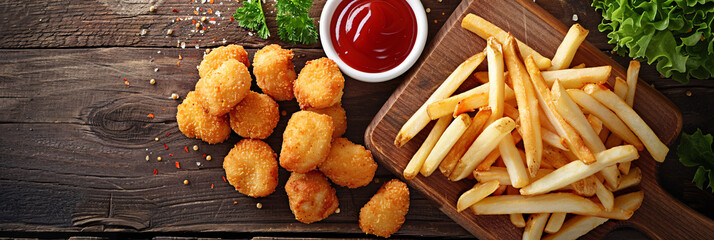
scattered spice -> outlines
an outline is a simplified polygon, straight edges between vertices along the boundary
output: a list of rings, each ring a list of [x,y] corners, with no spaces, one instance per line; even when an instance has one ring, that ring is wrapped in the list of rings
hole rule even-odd
[[[178,94],[174,93],[171,94],[171,99],[174,99],[175,100],[179,98]]]
[[[180,169],[180,164],[177,160],[175,163],[175,167],[178,169]]]
[[[150,113],[146,116],[149,118],[155,119],[153,118],[155,117],[154,114]]]
[[[692,96],[692,92],[688,90],[685,92],[685,95],[689,97]]]
[[[166,150],[168,150],[168,146],[165,144],[162,145],[164,146]]]
[[[196,145],[194,145],[193,148],[194,151],[198,151],[198,146]]]
[[[157,137],[153,140],[158,141],[159,141],[159,138]]]
[[[185,151],[188,152],[189,152],[188,148],[189,147],[185,146]]]
[[[157,169],[153,169],[153,175],[157,175],[158,173]]]
[[[214,184],[211,184],[211,189],[213,189],[214,188]]]
[[[335,213],[339,214],[341,212],[340,208],[337,208],[335,211]]]
[[[188,185],[189,183],[189,181],[188,180],[184,180],[183,183],[184,185]]]
[[[224,176],[222,176],[223,181],[226,182],[227,182],[226,177]]]
[[[180,13],[179,12],[177,9],[173,9],[172,12],[176,13]]]
[[[182,56],[180,54],[178,57],[179,60],[182,60]]]
[[[206,154],[203,154],[202,157],[205,158],[206,156]]]
[[[162,111],[165,111],[167,109],[163,108],[162,107]]]
[[[157,158],[157,161],[161,161],[162,159],[159,155]]]
[[[156,11],[156,7],[154,6],[150,6],[149,11],[151,12],[155,12]]]
[[[171,35],[173,32],[173,30],[172,29],[168,29],[167,31],[167,35]]]
[[[230,22],[233,22],[235,20],[234,17],[230,17]]]
[[[430,8],[426,8],[426,13],[430,13],[431,9]]]
[[[149,155],[146,155],[145,159],[147,160],[145,161],[149,161],[150,158]]]
[[[124,85],[130,86],[130,83],[127,81],[123,82],[126,84]]]
[[[233,204],[236,205],[237,203],[237,201],[234,201]]]
[[[212,159],[211,155],[207,155],[206,158],[207,161],[213,160]]]
[[[258,209],[262,209],[262,203],[257,203],[256,206]]]
[[[166,136],[168,136],[166,137],[170,136],[170,132],[167,132]]]
[[[206,21],[207,17],[203,16],[204,17],[201,17],[200,21],[202,22]]]
[[[173,155],[174,154],[170,153],[169,156],[173,157]]]
[[[180,61],[178,61],[177,64],[177,66],[180,66]]]
[[[153,85],[156,84],[156,80],[152,78],[153,79],[150,79],[149,83]]]

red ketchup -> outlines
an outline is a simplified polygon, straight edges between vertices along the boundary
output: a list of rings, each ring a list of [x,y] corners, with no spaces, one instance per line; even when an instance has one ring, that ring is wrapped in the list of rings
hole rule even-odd
[[[341,60],[351,67],[357,70],[370,73],[378,73],[392,69],[404,61],[411,51],[415,44],[417,32],[416,18],[410,6],[406,0],[345,0],[338,5],[332,18],[330,24],[332,44]]]

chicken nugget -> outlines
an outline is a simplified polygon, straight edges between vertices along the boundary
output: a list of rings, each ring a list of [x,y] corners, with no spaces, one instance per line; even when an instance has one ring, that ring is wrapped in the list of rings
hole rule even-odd
[[[363,232],[374,235],[387,238],[392,234],[397,232],[405,220],[405,216],[408,212],[410,201],[409,194],[409,190],[406,184],[396,179],[393,179],[383,185],[364,207],[360,210],[359,221],[359,225]]]
[[[176,118],[180,131],[186,136],[190,138],[197,138],[209,143],[213,144],[222,142],[228,138],[230,134],[230,127],[228,118],[224,115],[220,116],[210,115],[199,103],[195,92],[191,90],[180,105],[178,105]]]
[[[377,169],[377,165],[373,159],[371,152],[360,145],[355,144],[345,138],[336,138],[331,144],[331,149],[327,159],[318,166],[319,170],[325,174],[332,182],[338,185],[351,188],[355,188],[365,186],[371,182]]]
[[[335,139],[340,137],[346,132],[347,124],[346,113],[344,109],[342,108],[341,103],[336,104],[330,107],[318,109],[314,108],[309,108],[305,110],[309,111],[316,112],[316,113],[325,114],[331,117],[333,121],[334,129],[332,137]]]
[[[241,63],[234,59],[230,59],[224,62],[221,66],[202,78],[196,83],[195,90],[203,107],[208,110],[209,114],[216,115],[222,115],[226,114],[248,94],[252,80],[247,68]]]
[[[282,149],[280,155],[280,165],[287,170],[293,172],[305,173],[314,169],[327,158],[331,147],[332,133],[334,129],[332,121],[330,117],[326,115],[308,111],[298,111],[292,115],[288,122],[283,135]]]
[[[266,94],[272,97],[277,101],[283,101],[294,99],[293,88],[293,83],[297,77],[292,60],[293,54],[292,50],[282,49],[278,44],[271,44],[256,52],[253,61],[253,72],[256,78],[257,86]]]
[[[341,101],[345,80],[337,65],[333,60],[324,57],[319,59],[308,61],[305,66],[301,71],[297,79],[294,84],[294,94],[299,104],[302,109],[311,108],[324,108],[332,106]]]
[[[260,139],[265,139],[271,135],[279,120],[279,106],[270,96],[250,91],[246,97],[231,110],[229,114],[230,118],[230,126],[238,135],[245,138]]]
[[[330,184],[325,176],[318,171],[312,171],[305,173],[301,173],[293,172],[286,183],[285,188],[289,201],[290,208],[294,215],[296,220],[307,224],[325,219],[330,215],[335,212],[339,205],[338,199],[336,195],[336,191]]]
[[[261,140],[243,139],[234,146],[225,158],[223,163],[223,167],[226,173],[226,178],[231,185],[238,191],[243,194],[253,197],[264,197],[269,195],[274,192],[278,182],[278,166],[275,154],[269,145]]]
[[[205,55],[199,66],[199,76],[204,77],[208,75],[208,73],[218,68],[226,61],[230,59],[234,59],[242,63],[249,68],[250,64],[247,53],[242,46],[238,45],[231,44],[231,45],[224,46],[212,49],[209,54]]]

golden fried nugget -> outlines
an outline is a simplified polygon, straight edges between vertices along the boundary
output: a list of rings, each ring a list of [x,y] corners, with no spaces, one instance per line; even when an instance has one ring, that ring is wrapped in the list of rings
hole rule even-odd
[[[374,235],[387,238],[392,234],[398,231],[405,220],[405,216],[408,211],[410,202],[409,195],[409,190],[406,184],[396,179],[393,179],[383,185],[364,207],[360,210],[359,225],[363,232]]]
[[[256,93],[251,91],[246,97],[231,110],[229,114],[230,118],[230,126],[238,135],[245,138],[260,139],[264,139],[270,136],[277,125],[280,116],[278,104],[268,95]]]
[[[345,138],[336,138],[331,144],[331,149],[327,159],[318,166],[319,170],[325,174],[332,182],[338,185],[351,188],[355,188],[365,186],[371,182],[377,169],[377,165],[373,159],[371,152],[360,145],[355,144]]]
[[[250,64],[247,53],[241,45],[235,45],[231,44],[231,45],[214,48],[209,54],[205,55],[202,61],[199,66],[199,76],[202,78],[208,75],[208,73],[218,68],[226,61],[230,59],[234,59],[242,63],[247,67],[250,67]]]
[[[280,165],[287,170],[293,172],[305,173],[314,169],[327,158],[331,147],[332,133],[334,129],[331,118],[327,115],[317,113],[308,111],[298,111],[292,115],[288,122],[283,135],[282,149],[280,155]]]
[[[226,114],[248,94],[252,80],[247,68],[241,63],[234,59],[230,59],[224,62],[221,66],[202,78],[196,83],[195,90],[203,107],[212,115],[222,115]]]
[[[278,182],[278,167],[276,155],[268,144],[260,140],[248,139],[243,139],[234,146],[225,158],[223,163],[223,167],[226,173],[226,177],[229,183],[238,191],[251,197],[264,197],[269,195],[274,192]]]
[[[297,79],[294,83],[294,94],[299,104],[302,109],[311,108],[324,108],[332,106],[340,102],[342,97],[345,80],[336,63],[332,60],[323,57],[319,59],[308,61],[305,66],[301,71]]]
[[[334,139],[341,137],[346,131],[347,126],[346,111],[342,108],[341,103],[336,104],[330,107],[318,109],[316,108],[309,108],[305,110],[309,111],[316,112],[316,113],[325,114],[331,117],[333,121],[334,129],[332,137]]]
[[[326,177],[318,171],[312,171],[305,173],[301,173],[293,172],[286,183],[285,188],[289,201],[290,208],[294,215],[296,220],[307,224],[325,219],[334,212],[338,208],[339,204],[335,189],[331,187]]]
[[[277,101],[283,101],[294,99],[293,88],[293,83],[297,77],[292,60],[293,56],[292,50],[282,49],[278,44],[271,44],[256,52],[253,61],[253,72],[256,78],[257,84],[264,93],[272,97]]]
[[[225,115],[217,116],[209,114],[206,110],[201,107],[194,91],[191,91],[177,108],[177,113],[176,117],[180,131],[189,138],[197,138],[209,143],[213,144],[222,142],[228,138],[230,134],[230,127],[228,118]]]

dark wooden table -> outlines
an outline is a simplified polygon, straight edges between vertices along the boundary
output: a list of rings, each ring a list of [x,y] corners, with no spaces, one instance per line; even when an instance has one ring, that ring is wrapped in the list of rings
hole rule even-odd
[[[359,210],[384,182],[396,177],[380,167],[372,184],[358,189],[337,188],[341,211],[320,222],[307,225],[293,220],[283,188],[289,174],[281,169],[278,189],[269,197],[258,199],[245,197],[223,181],[222,158],[240,137],[233,135],[226,143],[210,145],[185,137],[179,132],[175,119],[176,107],[181,101],[169,99],[172,92],[184,97],[198,79],[197,68],[205,49],[232,43],[244,45],[251,54],[266,44],[275,43],[294,49],[297,71],[308,61],[325,55],[318,45],[287,45],[274,37],[264,40],[250,34],[229,20],[239,3],[227,0],[215,0],[213,4],[187,0],[112,0],[72,1],[49,0],[45,1],[1,1],[0,50],[0,223],[0,236],[68,237],[79,236],[158,238],[162,236],[247,238],[256,237],[365,237],[357,225]],[[680,108],[684,117],[684,132],[692,132],[697,128],[714,133],[714,80],[695,80],[686,86],[662,77],[650,66],[643,66],[641,77],[652,84]],[[348,118],[347,138],[362,144],[365,127],[402,80],[369,85],[348,78],[343,102]],[[412,191],[411,206],[406,222],[395,236],[400,238],[427,237],[470,238],[469,234],[443,214],[418,192]],[[686,168],[677,162],[675,142],[667,159],[660,169],[660,182],[672,195],[710,218],[714,217],[714,196],[698,189],[690,182],[695,169]],[[585,0],[570,1],[538,0],[538,4],[569,26],[573,22],[572,14],[578,14],[578,22],[591,31],[588,40],[607,53],[612,47],[596,28],[601,19]],[[454,0],[424,0],[423,5],[429,9],[430,37],[434,35],[460,1]],[[217,20],[203,33],[193,31],[192,20],[175,20],[190,17],[198,21],[202,15]],[[274,1],[269,0],[265,7],[271,34],[277,34],[273,12]],[[317,0],[309,13],[317,19],[326,0]],[[288,114],[297,110],[297,104],[293,101],[281,103],[280,108]],[[266,141],[276,150],[280,148],[281,134],[275,134]],[[616,230],[612,236],[637,236],[637,231]],[[281,133],[288,118],[283,116],[275,132]],[[624,65],[629,59],[612,56]],[[213,161],[205,161],[203,154],[212,155]],[[156,12],[148,12],[151,5],[157,6]],[[195,145],[200,146],[198,151],[190,150]],[[157,85],[148,84],[153,77]],[[257,203],[262,203],[262,209],[255,208]],[[184,41],[186,49],[178,47]]]

